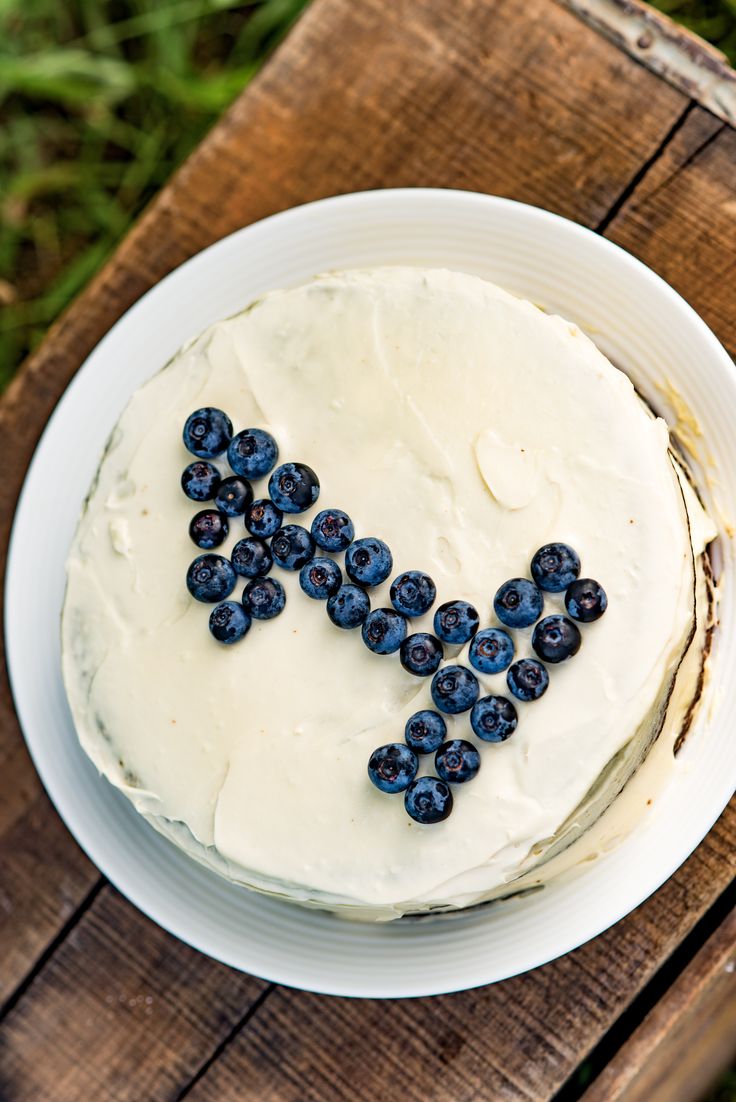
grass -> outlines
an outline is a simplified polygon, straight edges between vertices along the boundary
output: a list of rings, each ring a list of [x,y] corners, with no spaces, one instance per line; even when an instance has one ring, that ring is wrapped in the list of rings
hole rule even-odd
[[[726,54],[732,65],[736,65],[736,0],[648,0],[653,6],[715,45]]]
[[[712,1090],[701,1102],[734,1102],[736,1099],[736,1069],[725,1073],[721,1080],[714,1086]]]
[[[262,61],[302,9],[306,0],[134,0],[0,0],[0,386],[5,384],[25,355],[34,348],[51,322],[99,268],[141,209],[164,183],[257,70]]]

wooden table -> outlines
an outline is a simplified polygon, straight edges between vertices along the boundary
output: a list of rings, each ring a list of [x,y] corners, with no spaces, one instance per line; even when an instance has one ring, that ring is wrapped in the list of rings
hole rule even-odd
[[[176,941],[146,919],[101,878],[58,820],[30,764],[4,682],[0,704],[0,1000],[0,1098],[5,1102],[114,1102],[349,1099],[550,1100],[692,1102],[712,1067],[726,1060],[736,1032],[733,958],[736,920],[727,891],[732,880],[736,810],[727,811],[692,857],[658,893],[613,929],[566,957],[524,976],[481,990],[408,1002],[353,1001],[302,994],[231,971]],[[643,259],[691,301],[733,354],[736,350],[736,131],[553,0],[316,0],[286,42],[133,229],[100,275],[65,315],[5,395],[0,411],[4,456],[0,495],[4,534],[38,434],[75,369],[118,316],[165,273],[220,236],[278,210],[333,193],[390,186],[451,186],[510,196],[551,209],[597,230]],[[577,1071],[592,1051],[595,1080],[586,1087]]]

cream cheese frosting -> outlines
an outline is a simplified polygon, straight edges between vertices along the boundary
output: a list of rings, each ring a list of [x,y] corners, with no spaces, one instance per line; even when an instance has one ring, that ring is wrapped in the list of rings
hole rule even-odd
[[[541,883],[554,855],[586,834],[660,734],[671,746],[696,691],[707,616],[701,553],[716,533],[670,452],[667,425],[644,408],[627,376],[612,366],[580,329],[478,278],[446,271],[395,268],[327,274],[299,288],[271,293],[242,313],[209,329],[132,397],[109,442],[71,549],[62,627],[64,679],[81,744],[98,767],[156,827],[199,860],[243,884],[359,917],[385,919],[430,909],[463,906],[511,891],[524,874]],[[607,615],[585,628],[578,656],[550,671],[550,687],[541,701],[518,705],[519,728],[505,744],[480,744],[482,763],[478,777],[457,791],[453,813],[444,823],[423,827],[407,818],[401,798],[380,793],[367,781],[366,764],[374,747],[401,739],[407,716],[431,703],[428,681],[404,672],[396,656],[376,656],[363,647],[359,632],[340,632],[286,571],[277,573],[287,592],[286,611],[276,620],[254,624],[244,642],[228,648],[214,643],[207,629],[208,607],[190,599],[183,578],[196,551],[186,532],[194,507],[179,490],[180,473],[189,460],[180,430],[190,411],[206,404],[226,409],[237,430],[256,424],[274,433],[283,459],[305,461],[319,474],[322,492],[315,508],[294,520],[307,526],[320,507],[344,507],[361,535],[379,536],[393,549],[394,573],[423,568],[437,582],[437,603],[461,597],[479,608],[482,627],[493,624],[492,595],[506,578],[527,575],[533,552],[546,541],[563,540],[580,553],[583,575],[598,578],[609,595]],[[449,737],[472,738],[467,716],[448,717]],[[504,674],[479,677],[482,692],[506,693]],[[529,629],[517,633],[517,656],[531,656]],[[371,592],[372,607],[388,607],[388,583]],[[246,533],[234,519],[223,553]],[[546,594],[545,613],[562,610],[561,596]],[[432,612],[412,622],[412,630],[431,630]],[[446,657],[464,663],[466,649],[446,648]]]

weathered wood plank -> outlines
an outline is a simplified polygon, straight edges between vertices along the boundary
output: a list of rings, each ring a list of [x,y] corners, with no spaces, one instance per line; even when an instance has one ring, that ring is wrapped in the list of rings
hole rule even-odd
[[[736,125],[736,73],[723,53],[643,0],[558,0],[646,66],[723,120]]]
[[[725,816],[690,861],[660,893],[617,927],[572,955],[524,977],[477,991],[409,1003],[335,1000],[276,989],[190,1093],[187,1084],[253,1005],[266,986],[205,959],[153,926],[107,887],[7,1019],[0,1033],[0,1097],[11,1102],[113,1102],[176,1099],[182,1090],[194,1102],[238,1102],[370,1100],[389,1089],[411,1102],[429,1097],[491,1100],[548,1099],[582,1057],[581,1043],[589,1049],[711,902],[710,888],[726,882],[736,836],[736,808],[729,824]]]
[[[370,1102],[381,1096],[423,1102],[429,1098],[491,1102],[547,1102],[713,901],[713,888],[724,887],[733,874],[736,813],[734,805],[682,869],[649,901],[609,931],[566,957],[526,975],[483,989],[437,998],[393,1002],[328,999],[278,988],[186,1098],[191,1102]]]
[[[688,117],[631,199],[609,226],[607,235],[654,268],[697,309],[734,356],[736,352],[736,132],[698,107]]]
[[[99,873],[74,842],[43,792],[36,790],[19,815],[3,828],[0,847],[0,1007],[8,999],[49,942],[70,919],[81,902],[99,878]],[[34,788],[41,788],[29,763],[24,763],[23,771],[17,769],[14,775],[22,780],[33,778]]]
[[[431,0],[364,0],[316,0],[285,45],[142,218],[104,270],[53,329],[45,343],[9,389],[0,406],[0,433],[5,444],[4,475],[0,488],[0,515],[8,522],[32,448],[60,393],[84,357],[125,309],[169,270],[221,235],[279,209],[328,194],[364,188],[414,184],[463,187],[523,198],[592,225],[599,222],[641,164],[656,151],[685,106],[685,98],[637,65],[563,9],[544,0],[462,0],[450,6]],[[12,828],[0,828],[0,858],[4,863],[3,890],[12,902],[6,944],[13,943],[13,967],[7,973],[8,989],[54,935],[65,917],[94,881],[94,872],[55,821],[20,743],[6,680],[0,686],[0,781],[4,800],[13,800],[15,822],[23,821],[21,851]],[[5,534],[0,539],[0,560],[5,557]]]
[[[581,1102],[690,1102],[701,1097],[736,1055],[736,911],[732,911],[668,992],[584,1095]]]
[[[143,1102],[175,1099],[183,1083],[190,1080],[220,1042],[248,1011],[268,985],[218,964],[182,944],[148,921],[110,887],[106,887],[6,1020],[0,1033],[0,1097],[5,1102]]]

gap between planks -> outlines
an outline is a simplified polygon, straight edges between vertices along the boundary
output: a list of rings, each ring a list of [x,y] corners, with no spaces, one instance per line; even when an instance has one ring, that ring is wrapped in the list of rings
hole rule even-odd
[[[682,112],[670,127],[655,150],[643,163],[633,175],[607,212],[594,228],[594,232],[604,236],[607,229],[618,215],[681,129],[696,106],[694,101],[690,100],[685,106]]]
[[[7,997],[0,1009],[0,1026],[11,1012],[21,1000],[32,984],[92,905],[104,886],[108,883],[105,877],[100,875],[76,908],[56,934],[42,951],[28,972]]]
[[[276,983],[269,983],[268,985],[231,1029],[229,1033],[214,1047],[210,1055],[205,1059],[176,1096],[173,1102],[182,1102],[191,1092],[200,1080],[204,1078],[210,1069],[230,1045],[247,1027],[249,1022],[260,1009],[267,999],[276,991],[277,987]]]

